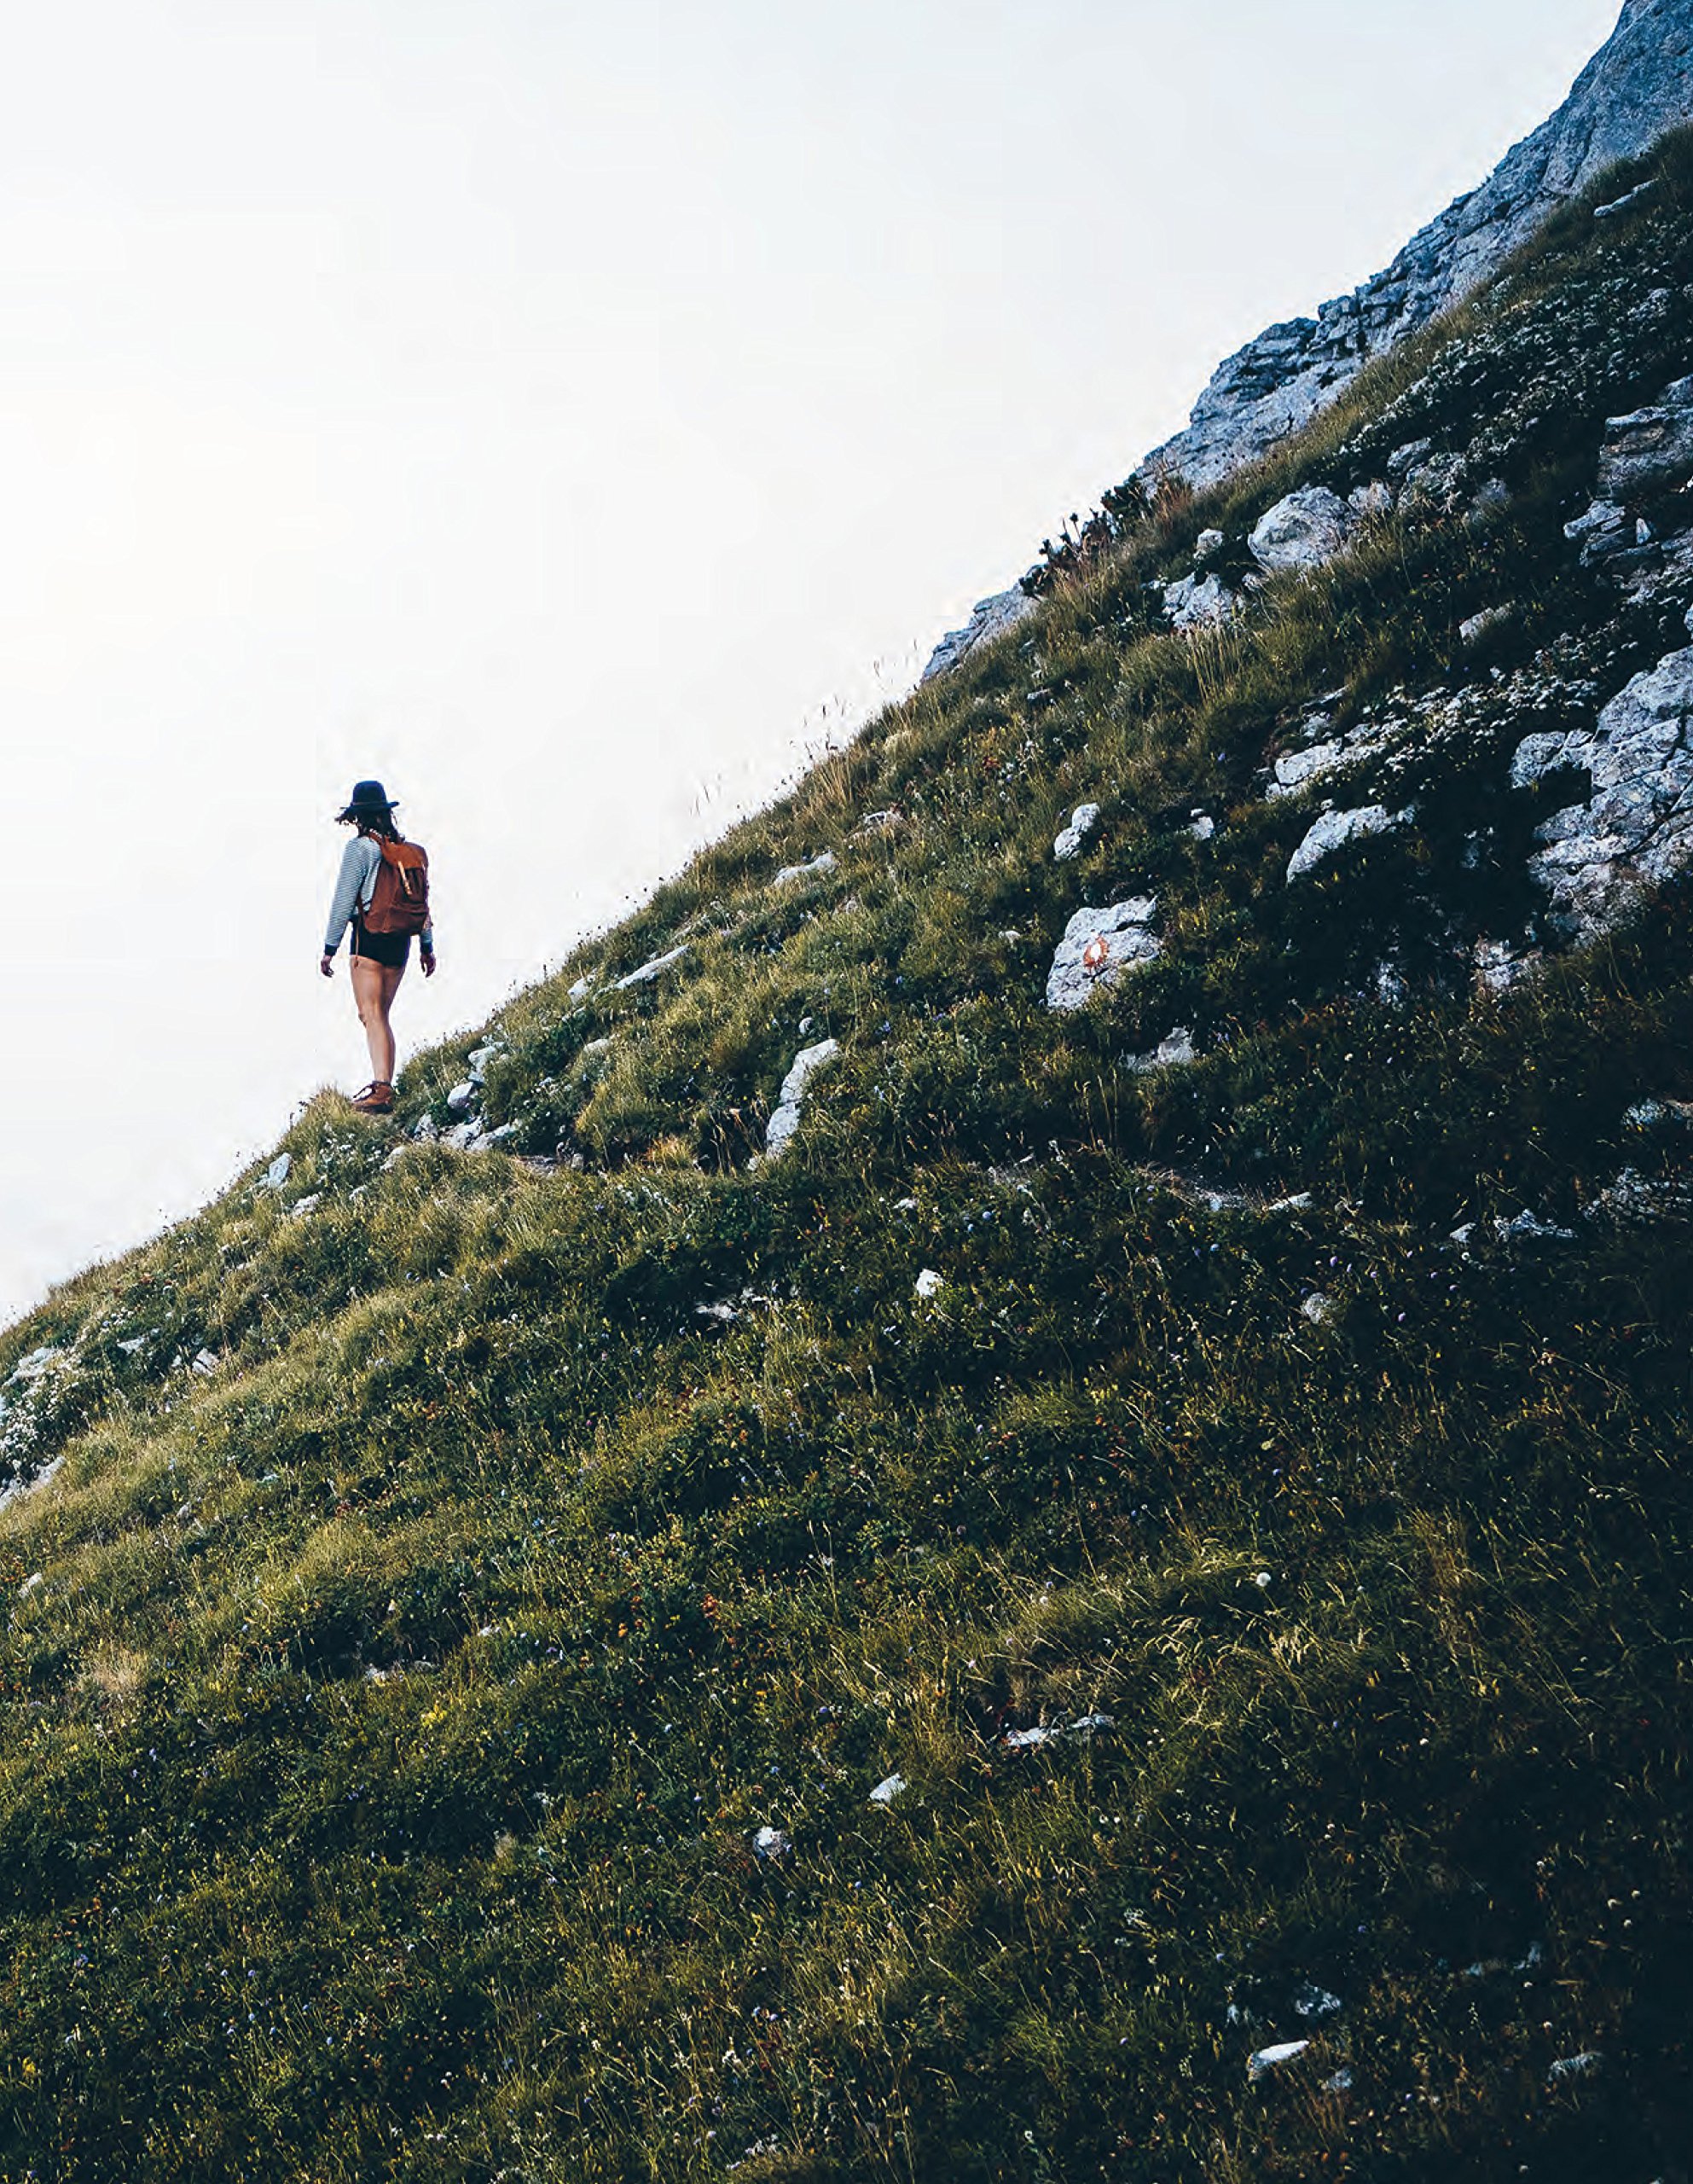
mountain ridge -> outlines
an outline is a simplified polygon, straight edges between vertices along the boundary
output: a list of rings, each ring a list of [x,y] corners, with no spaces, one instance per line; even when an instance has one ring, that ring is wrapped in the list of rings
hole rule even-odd
[[[1194,407],[1189,424],[1144,460],[1131,481],[1150,492],[1173,483],[1202,491],[1266,455],[1335,400],[1362,370],[1474,290],[1600,172],[1644,153],[1668,131],[1693,119],[1693,0],[1627,0],[1613,34],[1582,71],[1567,99],[1541,126],[1509,151],[1486,182],[1461,197],[1416,235],[1385,270],[1305,317],[1273,325],[1221,363]],[[978,602],[966,624],[941,639],[924,670],[924,680],[943,672],[1027,616],[1028,587],[1020,585]]]

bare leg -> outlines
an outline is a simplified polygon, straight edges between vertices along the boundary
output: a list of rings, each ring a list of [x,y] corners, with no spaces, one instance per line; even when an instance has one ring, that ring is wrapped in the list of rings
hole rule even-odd
[[[403,976],[403,968],[392,968],[355,955],[350,961],[354,996],[367,1038],[374,1082],[392,1085],[395,1072],[396,1042],[390,1019],[391,1008]]]

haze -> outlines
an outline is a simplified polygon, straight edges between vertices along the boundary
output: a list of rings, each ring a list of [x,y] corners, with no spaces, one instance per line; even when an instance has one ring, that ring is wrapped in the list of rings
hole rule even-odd
[[[915,675],[931,642],[1179,423],[1215,363],[1247,337],[1360,280],[1550,112],[1615,23],[1618,0],[857,0],[628,1],[615,11],[563,0],[73,0],[10,17],[0,95],[0,926],[8,1037],[0,1085],[0,1313],[201,1203],[320,1085],[366,1074],[345,985],[315,973],[339,834],[328,822],[357,775],[381,775],[435,857],[443,975],[401,996],[407,1044],[473,1023]]]

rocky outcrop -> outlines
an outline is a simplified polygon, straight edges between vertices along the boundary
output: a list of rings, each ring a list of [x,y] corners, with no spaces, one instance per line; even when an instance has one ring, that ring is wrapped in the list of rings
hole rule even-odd
[[[1162,943],[1149,929],[1157,905],[1154,897],[1140,897],[1101,909],[1084,909],[1072,916],[1049,972],[1046,1005],[1055,1012],[1071,1012],[1083,1008],[1095,992],[1115,985],[1127,972],[1152,962],[1162,953]]]
[[[1350,844],[1392,831],[1405,823],[1403,815],[1393,815],[1379,804],[1325,813],[1313,825],[1290,861],[1286,877],[1290,884],[1298,881]]]
[[[1391,266],[1350,294],[1323,305],[1316,316],[1274,325],[1220,366],[1195,407],[1189,426],[1147,458],[1134,476],[1143,488],[1177,477],[1200,490],[1215,484],[1302,427],[1342,392],[1365,365],[1480,287],[1562,206],[1617,162],[1645,154],[1668,131],[1693,120],[1693,0],[1628,0],[1615,31],[1549,122],[1511,151],[1481,188],[1457,201],[1409,242]],[[980,602],[964,628],[948,634],[933,653],[921,678],[926,683],[1032,614],[1037,601],[1019,585]],[[1174,628],[1188,631],[1220,625],[1233,613],[1237,596],[1202,568],[1166,593],[1166,612]],[[1442,498],[1443,472],[1456,458],[1436,456],[1406,481],[1408,500],[1433,505]],[[1353,500],[1353,517],[1379,514],[1387,488],[1369,486]],[[1651,193],[1644,187],[1596,209],[1596,217],[1616,218]],[[1406,467],[1429,453],[1424,442],[1400,450]]]
[[[1232,619],[1239,606],[1238,596],[1226,587],[1216,574],[1184,578],[1162,587],[1164,610],[1172,628],[1181,633],[1221,627]]]
[[[1511,785],[1523,789],[1560,772],[1586,772],[1592,784],[1589,799],[1562,809],[1539,829],[1539,849],[1530,867],[1551,895],[1554,923],[1573,938],[1590,938],[1609,929],[1648,886],[1661,884],[1693,863],[1693,648],[1672,654],[1635,679],[1602,711],[1593,730],[1529,736],[1515,753]]]
[[[920,680],[925,683],[958,664],[976,649],[1012,630],[1035,611],[1036,601],[1019,585],[978,602],[966,624],[944,636],[930,658]]]
[[[1579,79],[1568,101],[1542,128],[1514,149],[1481,188],[1459,200],[1413,239],[1386,271],[1307,317],[1275,326],[1223,363],[1196,406],[1190,426],[1148,459],[1142,478],[1176,474],[1200,488],[1215,483],[1302,427],[1336,397],[1369,362],[1474,290],[1565,203],[1613,164],[1644,154],[1670,129],[1693,119],[1693,9],[1687,0],[1629,0],[1615,34]]]
[[[1355,526],[1355,518],[1346,502],[1326,487],[1303,488],[1285,497],[1266,513],[1251,533],[1248,544],[1255,559],[1267,573],[1309,572],[1329,564],[1343,550]]]
[[[1630,504],[1668,485],[1683,485],[1693,473],[1693,377],[1673,383],[1657,403],[1633,414],[1609,420],[1600,462],[1599,483],[1605,501]]]

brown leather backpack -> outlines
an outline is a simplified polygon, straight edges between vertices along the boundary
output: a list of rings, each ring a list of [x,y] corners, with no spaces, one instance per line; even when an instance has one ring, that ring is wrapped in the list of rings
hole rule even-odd
[[[375,872],[370,902],[359,920],[365,930],[372,933],[414,936],[422,933],[430,925],[427,853],[419,844],[378,837],[381,861]]]

